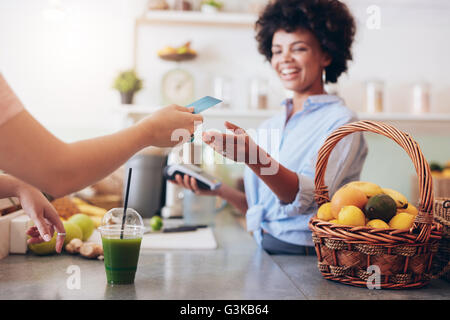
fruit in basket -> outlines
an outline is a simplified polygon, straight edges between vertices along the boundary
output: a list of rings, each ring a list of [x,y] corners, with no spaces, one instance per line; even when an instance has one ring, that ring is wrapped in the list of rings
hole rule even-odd
[[[389,222],[392,218],[397,212],[397,206],[395,201],[389,195],[385,194],[380,194],[370,198],[365,207],[365,214],[369,220],[380,219],[385,222]]]
[[[339,224],[339,223],[338,219],[333,219],[328,222],[335,224]]]
[[[450,168],[445,168],[442,172],[442,174],[441,172],[442,177],[448,177],[446,178],[450,177]]]
[[[175,54],[177,53],[177,49],[174,48],[170,46],[167,46],[162,49],[158,51],[158,54],[159,56],[171,54]]]
[[[175,47],[167,46],[161,49],[157,52],[158,56],[163,58],[167,56],[177,55],[181,56],[186,55],[190,55],[194,56],[198,53],[197,52],[191,48],[191,42],[189,41],[182,45],[183,46]]]
[[[95,226],[94,222],[88,215],[80,213],[74,215],[67,221],[76,224],[82,231],[82,235],[81,240],[84,241],[88,240],[89,238],[92,234],[95,228]]]
[[[368,200],[365,194],[360,190],[356,188],[349,186],[343,186],[334,194],[331,200],[331,211],[334,218],[338,219],[339,213],[344,206],[352,205],[357,207],[363,209],[366,204]]]
[[[365,216],[362,210],[359,208],[353,205],[349,205],[347,206],[343,206],[338,215],[338,223],[340,224],[352,226],[364,226],[365,224]]]
[[[430,170],[433,172],[440,172],[444,169],[443,168],[439,163],[435,162],[430,162]]]
[[[389,226],[394,229],[410,229],[412,226],[414,222],[415,218],[416,217],[412,215],[405,212],[402,212],[397,214],[389,221]]]
[[[389,188],[382,188],[384,194],[389,195],[396,203],[397,208],[406,208],[408,204],[408,200],[407,199],[404,195],[397,191]]]
[[[323,204],[319,207],[317,214],[317,218],[322,220],[327,221],[334,219],[334,218],[331,211],[331,204],[332,203],[328,202]]]
[[[383,192],[382,188],[376,184],[370,182],[358,181],[354,181],[347,184],[345,185],[348,186],[353,187],[358,189],[364,193],[369,198],[378,194],[382,194]]]
[[[388,229],[389,227],[389,225],[387,223],[380,219],[375,219],[368,221],[366,224],[367,227],[370,227],[380,229]]]
[[[415,216],[418,214],[418,209],[410,203],[409,202],[407,208],[403,209],[397,209],[397,214],[401,212],[405,212]]]

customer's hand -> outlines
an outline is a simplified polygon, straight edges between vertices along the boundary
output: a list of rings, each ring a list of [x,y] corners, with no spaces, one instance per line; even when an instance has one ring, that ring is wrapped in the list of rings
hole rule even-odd
[[[55,231],[62,234],[56,236],[56,252],[60,253],[62,249],[65,237],[65,231],[64,226],[60,219],[58,214],[53,206],[39,190],[27,184],[22,182],[18,188],[17,195],[23,209],[35,223],[35,226],[31,227],[26,234],[32,237],[28,241],[29,244],[38,243],[51,240]]]
[[[199,188],[196,179],[188,175],[183,175],[183,178],[180,174],[176,174],[175,177],[175,181],[169,180],[171,182],[194,192],[197,195],[202,195],[215,196],[220,195],[220,190],[222,186],[215,190],[208,190]]]
[[[260,149],[256,143],[251,138],[243,129],[229,122],[225,122],[226,128],[232,131],[232,134],[222,134],[224,133],[210,131],[210,132],[203,133],[203,141],[220,154],[236,162],[243,162],[247,164],[257,164],[259,157],[258,153]]]
[[[147,145],[150,145],[160,147],[172,147],[180,143],[191,142],[191,135],[194,133],[196,126],[200,125],[203,121],[203,117],[198,114],[193,114],[194,108],[188,108],[176,105],[170,105],[155,112],[151,115],[140,121],[137,125],[143,128]]]

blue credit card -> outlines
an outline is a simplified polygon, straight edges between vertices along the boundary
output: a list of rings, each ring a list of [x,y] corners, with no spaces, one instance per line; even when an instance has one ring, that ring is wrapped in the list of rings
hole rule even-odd
[[[210,96],[206,96],[186,106],[187,107],[194,107],[194,113],[197,114],[204,111],[213,106],[221,102],[222,102],[222,100],[214,98]]]

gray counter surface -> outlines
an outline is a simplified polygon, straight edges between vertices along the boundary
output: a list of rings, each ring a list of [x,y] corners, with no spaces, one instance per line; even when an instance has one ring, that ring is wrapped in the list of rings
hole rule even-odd
[[[251,236],[242,228],[228,211],[223,211],[216,216],[214,231],[219,247],[215,250],[173,250],[167,251],[141,250],[135,284],[111,286],[107,285],[103,262],[98,260],[87,260],[80,257],[66,254],[42,257],[31,254],[23,255],[11,255],[0,261],[0,299],[195,299],[357,299],[450,299],[450,284],[442,280],[435,280],[428,286],[422,289],[397,291],[389,290],[371,290],[343,285],[323,279],[316,267],[316,256],[270,256],[258,247]],[[80,288],[73,287],[74,269],[80,272]]]

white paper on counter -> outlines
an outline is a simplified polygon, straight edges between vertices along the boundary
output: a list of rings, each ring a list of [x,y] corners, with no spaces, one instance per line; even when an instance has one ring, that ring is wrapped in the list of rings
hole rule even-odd
[[[217,243],[211,228],[200,228],[195,231],[190,232],[166,233],[154,233],[144,234],[141,244],[141,249],[189,249],[212,250],[217,248]]]

